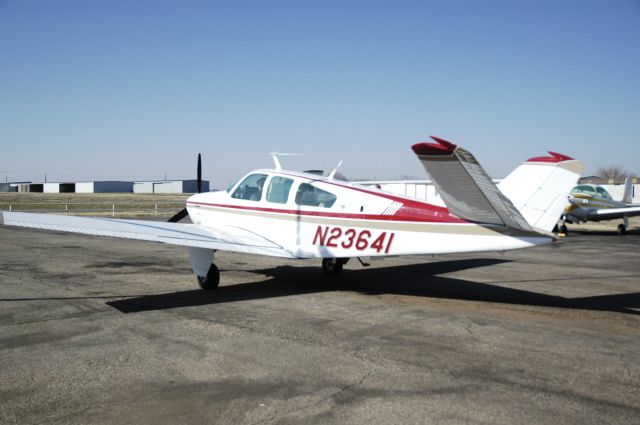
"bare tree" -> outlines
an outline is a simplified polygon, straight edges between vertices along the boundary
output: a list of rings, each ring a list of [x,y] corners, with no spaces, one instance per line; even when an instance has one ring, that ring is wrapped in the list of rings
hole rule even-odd
[[[610,166],[602,166],[596,169],[596,175],[602,179],[611,180],[622,180],[628,176],[632,174],[625,170],[621,166],[615,165]]]

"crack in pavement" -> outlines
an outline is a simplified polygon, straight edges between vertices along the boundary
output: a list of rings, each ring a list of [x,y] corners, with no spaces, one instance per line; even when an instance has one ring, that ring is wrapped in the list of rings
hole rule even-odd
[[[307,410],[320,405],[331,399],[334,399],[358,386],[363,384],[373,373],[373,370],[368,370],[358,381],[340,388],[339,390],[315,402],[286,411],[280,414],[276,414],[269,418],[268,418],[254,422],[250,425],[257,425],[275,422],[293,414]]]

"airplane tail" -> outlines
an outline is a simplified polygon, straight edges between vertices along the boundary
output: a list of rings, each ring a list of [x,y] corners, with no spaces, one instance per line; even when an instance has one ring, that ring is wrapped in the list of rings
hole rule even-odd
[[[497,185],[502,193],[509,198],[528,223],[533,227],[545,231],[551,231],[557,223],[569,201],[567,196],[575,185],[584,169],[583,163],[568,156],[549,151],[550,156],[531,158],[518,167]]]
[[[419,143],[412,147],[422,164],[431,176],[436,187],[450,212],[462,218],[473,222],[500,225],[521,233],[547,233],[552,231],[568,202],[567,195],[576,183],[583,169],[582,163],[564,155],[550,152],[551,156],[532,158],[517,168],[497,186],[493,182],[471,153],[454,144],[432,136],[437,143]]]
[[[454,144],[442,139],[431,137],[438,143],[420,143],[412,146],[412,148],[431,177],[437,190],[450,212],[466,220],[477,223],[504,226],[511,231],[520,234],[531,234],[538,233],[522,216],[512,203],[495,185],[485,171],[470,152]]]
[[[623,202],[627,204],[631,204],[632,203],[633,193],[633,188],[630,177],[626,177],[625,180],[625,184],[623,196],[622,201]]]

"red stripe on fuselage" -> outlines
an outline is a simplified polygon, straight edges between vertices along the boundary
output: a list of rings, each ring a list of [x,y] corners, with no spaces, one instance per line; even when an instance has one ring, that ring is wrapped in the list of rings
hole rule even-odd
[[[403,206],[395,215],[363,214],[337,213],[333,212],[313,211],[271,208],[209,203],[190,201],[187,206],[193,205],[240,210],[297,215],[349,219],[389,221],[398,221],[440,223],[467,223],[467,221],[460,219],[449,214],[446,209],[444,214],[438,211]],[[440,207],[430,206],[436,208],[440,209]]]

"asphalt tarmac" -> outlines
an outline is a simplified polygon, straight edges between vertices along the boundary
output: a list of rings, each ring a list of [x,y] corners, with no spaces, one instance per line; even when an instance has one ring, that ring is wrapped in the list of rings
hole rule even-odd
[[[132,241],[0,227],[0,424],[36,424],[274,424],[639,424],[640,414],[640,233],[618,236],[611,232],[575,232],[551,246],[501,253],[406,257],[373,261],[368,269],[351,260],[341,276],[324,276],[317,261],[284,261],[274,258],[218,253],[215,260],[222,272],[221,288],[212,292],[199,291],[184,248]]]

